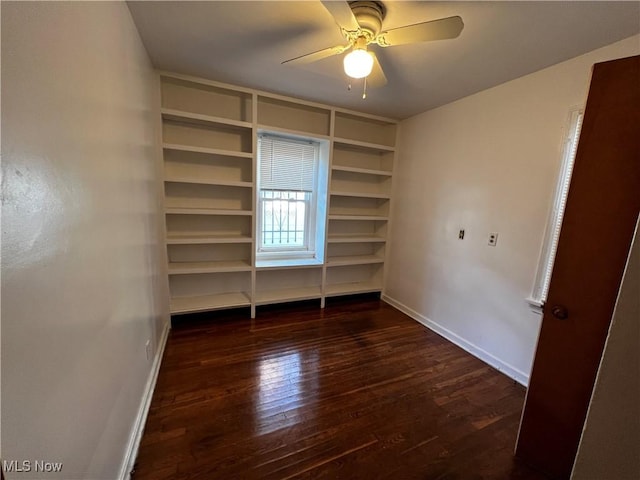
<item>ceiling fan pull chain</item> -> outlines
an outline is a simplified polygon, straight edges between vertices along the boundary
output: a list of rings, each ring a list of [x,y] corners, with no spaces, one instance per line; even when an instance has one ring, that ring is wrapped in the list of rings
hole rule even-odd
[[[363,89],[363,93],[362,98],[365,99],[366,99],[366,93],[367,81],[367,77],[364,78]]]

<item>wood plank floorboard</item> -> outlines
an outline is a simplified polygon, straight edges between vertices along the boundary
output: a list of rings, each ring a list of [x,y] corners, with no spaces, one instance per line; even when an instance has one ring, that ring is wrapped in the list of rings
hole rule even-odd
[[[330,300],[322,311],[316,302],[260,308],[256,320],[247,319],[248,312],[218,312],[176,318],[169,337],[133,475],[133,480],[192,479],[432,479],[436,480],[487,479],[517,479],[536,480],[545,478],[512,458],[525,391],[523,387],[385,303],[370,297]]]

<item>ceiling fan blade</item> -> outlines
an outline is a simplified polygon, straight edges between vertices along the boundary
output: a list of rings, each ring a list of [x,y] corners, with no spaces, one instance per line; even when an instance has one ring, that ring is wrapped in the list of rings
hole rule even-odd
[[[387,80],[382,68],[378,60],[376,55],[372,52],[370,52],[374,59],[372,70],[370,74],[367,78],[367,82],[370,86],[375,87],[381,87],[387,84]]]
[[[351,48],[351,45],[344,46],[336,46],[327,48],[297,57],[287,60],[283,61],[282,64],[306,64],[314,62],[334,55],[338,55],[342,53]]]
[[[342,28],[346,30],[354,31],[360,28],[358,23],[347,1],[341,0],[326,0],[321,2],[324,6],[334,18],[338,25]]]
[[[381,33],[375,40],[378,44],[384,47],[436,40],[451,39],[459,36],[464,26],[462,19],[458,16],[454,16],[446,18],[397,28]]]

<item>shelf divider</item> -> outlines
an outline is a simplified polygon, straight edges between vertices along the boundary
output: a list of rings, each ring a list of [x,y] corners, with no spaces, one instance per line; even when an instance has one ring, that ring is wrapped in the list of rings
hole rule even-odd
[[[195,245],[200,244],[224,244],[247,243],[252,243],[252,237],[239,235],[233,236],[228,236],[205,234],[195,234],[189,233],[181,234],[173,233],[166,236],[166,243],[169,245],[186,245],[191,244]]]
[[[229,260],[227,261],[193,262],[172,262],[168,264],[168,269],[169,275],[190,274],[219,273],[234,272],[251,271],[251,265],[249,261],[237,260]]]
[[[200,215],[208,215],[231,216],[249,216],[253,215],[253,210],[230,210],[222,209],[200,208],[176,207],[169,207],[165,209],[165,213],[168,214]]]
[[[382,291],[382,287],[380,284],[372,282],[357,282],[355,283],[333,284],[326,285],[325,290],[325,296],[330,297],[351,294],[365,293],[378,292]]]
[[[334,164],[331,169],[335,171],[340,171],[354,173],[382,176],[393,176],[391,171],[376,169],[372,169],[355,167],[343,166]]]
[[[214,116],[176,110],[174,109],[162,108],[161,111],[162,118],[166,120],[179,121],[187,121],[192,123],[220,125],[240,128],[251,129],[253,125],[249,122],[241,121]]]
[[[249,152],[221,149],[203,147],[168,143],[163,143],[163,149],[168,150],[182,151],[215,155],[231,157],[235,157],[251,159],[253,158],[253,154]]]
[[[171,298],[170,305],[170,310],[171,314],[175,314],[194,313],[204,311],[237,307],[250,306],[251,302],[249,295],[244,292],[234,292],[230,293],[225,293],[210,295],[177,297]]]
[[[261,305],[313,299],[320,298],[321,296],[321,290],[320,286],[313,286],[309,287],[287,288],[282,289],[262,291],[256,291],[256,305]]]
[[[373,264],[378,263],[384,263],[384,258],[379,256],[373,255],[351,255],[349,256],[345,256],[329,257],[327,264],[328,267],[338,266],[355,265]]]

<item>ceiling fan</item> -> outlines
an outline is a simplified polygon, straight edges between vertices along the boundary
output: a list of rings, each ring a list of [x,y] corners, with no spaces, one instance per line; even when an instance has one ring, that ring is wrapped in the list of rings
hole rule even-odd
[[[346,74],[353,78],[365,78],[365,93],[362,98],[366,98],[366,82],[375,87],[385,85],[388,81],[374,52],[367,50],[368,45],[375,44],[381,47],[388,47],[413,43],[454,38],[459,36],[464,26],[461,17],[455,16],[409,25],[383,31],[382,26],[386,12],[384,4],[379,1],[360,1],[330,0],[321,2],[334,18],[348,44],[329,47],[284,61],[283,64],[302,64],[314,62],[334,55],[338,55],[351,50],[344,58],[344,69]]]

